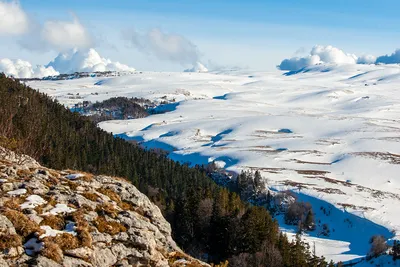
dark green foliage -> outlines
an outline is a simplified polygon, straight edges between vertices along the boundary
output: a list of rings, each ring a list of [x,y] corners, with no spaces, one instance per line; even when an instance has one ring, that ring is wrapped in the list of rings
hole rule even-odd
[[[208,260],[217,262],[236,256],[248,266],[300,267],[313,266],[316,260],[324,262],[311,256],[302,242],[298,240],[290,243],[285,236],[279,233],[278,225],[264,208],[251,206],[240,199],[239,195],[217,185],[207,176],[203,168],[191,168],[168,159],[163,154],[147,151],[134,144],[129,143],[98,128],[90,120],[68,110],[42,93],[37,92],[14,80],[0,74],[0,137],[0,145],[12,144],[13,148],[19,152],[31,155],[45,165],[57,169],[71,168],[94,173],[118,176],[129,178],[137,187],[159,206],[171,224],[174,238],[183,249],[189,251],[194,255],[209,255]],[[241,193],[247,194],[249,188],[262,187],[260,177],[250,180],[246,173],[240,181]],[[12,142],[6,142],[1,140],[12,140]]]
[[[392,256],[394,261],[400,259],[400,242],[396,240],[395,239],[393,244],[392,251]]]

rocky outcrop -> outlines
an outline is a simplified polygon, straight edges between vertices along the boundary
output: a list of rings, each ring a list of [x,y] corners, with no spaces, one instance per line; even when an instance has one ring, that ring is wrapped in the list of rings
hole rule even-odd
[[[57,171],[43,167],[30,157],[17,155],[0,147],[0,266],[94,266],[98,267],[107,266],[209,266],[183,253],[177,246],[171,237],[171,227],[161,214],[159,208],[129,182],[121,178],[90,174],[71,170]]]

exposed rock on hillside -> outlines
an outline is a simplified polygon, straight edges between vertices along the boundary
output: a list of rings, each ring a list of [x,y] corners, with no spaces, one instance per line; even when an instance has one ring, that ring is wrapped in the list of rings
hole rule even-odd
[[[210,266],[182,253],[171,237],[171,229],[169,224],[163,217],[158,207],[152,203],[130,183],[120,178],[104,176],[96,176],[71,170],[57,171],[40,166],[35,160],[26,156],[19,156],[0,147],[0,266],[144,266]]]

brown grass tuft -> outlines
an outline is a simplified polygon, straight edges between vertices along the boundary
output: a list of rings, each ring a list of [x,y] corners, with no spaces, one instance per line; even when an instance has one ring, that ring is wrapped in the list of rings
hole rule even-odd
[[[65,223],[64,218],[59,217],[54,215],[46,215],[48,216],[44,216],[43,219],[40,224],[41,226],[46,225],[47,225],[56,230],[63,230],[65,227]]]
[[[107,215],[113,218],[114,218],[118,215],[119,211],[117,210],[113,204],[107,203],[104,203],[97,205],[96,210],[97,213],[102,216],[103,215]]]
[[[4,203],[4,207],[15,210],[20,210],[20,205],[25,202],[25,198],[18,197],[15,197],[11,198]]]
[[[75,249],[79,247],[79,239],[71,234],[65,233],[62,234],[60,234],[54,237],[46,237],[44,238],[44,242],[47,243],[51,242],[55,243],[60,247],[62,251],[73,249]]]
[[[80,246],[87,247],[91,248],[92,246],[92,237],[89,232],[88,228],[79,227],[75,230],[77,231],[77,236],[79,240]]]
[[[85,228],[89,227],[89,225],[87,221],[85,220],[83,211],[80,210],[73,213],[72,216],[73,221],[75,221],[76,225],[81,228]]]
[[[57,244],[53,242],[49,241],[50,242],[46,242],[42,251],[41,252],[41,253],[43,256],[53,260],[54,261],[58,263],[61,263],[63,259],[63,252],[58,244]]]
[[[81,194],[83,195],[81,196],[83,196],[89,200],[93,201],[94,202],[98,202],[96,201],[100,198],[99,197],[97,194],[90,192],[85,192]]]
[[[55,207],[58,203],[54,196],[50,196],[52,197],[49,197],[46,199],[48,203],[47,204],[52,206]]]
[[[129,210],[133,211],[134,209],[134,207],[130,204],[126,202],[122,201],[119,203],[118,202],[118,206],[123,210]]]
[[[110,189],[103,188],[99,188],[97,191],[102,194],[107,196],[112,200],[118,203],[121,202],[121,199],[119,195]]]
[[[31,234],[39,231],[40,229],[39,225],[36,223],[32,221],[26,216],[22,213],[18,211],[12,210],[7,210],[2,214],[5,216],[12,222],[18,234],[25,238],[26,237]]]
[[[119,223],[115,221],[108,221],[104,218],[106,217],[98,216],[95,221],[95,224],[100,233],[107,233],[111,235],[113,235],[117,234],[121,232],[125,232],[127,231],[126,227]]]
[[[71,190],[76,191],[79,185],[78,183],[70,181],[67,181],[68,186]]]
[[[22,240],[20,236],[15,234],[10,234],[12,235],[6,234],[0,234],[0,250],[8,249],[14,247],[22,246]]]
[[[17,176],[20,177],[27,177],[33,173],[29,170],[24,169],[20,169],[18,170],[17,171]]]

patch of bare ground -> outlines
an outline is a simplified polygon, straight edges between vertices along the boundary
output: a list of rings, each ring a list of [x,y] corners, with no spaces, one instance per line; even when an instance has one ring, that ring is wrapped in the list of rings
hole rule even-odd
[[[296,161],[294,162],[301,164],[305,164],[320,165],[331,165],[331,163],[318,162],[306,161],[299,160],[296,159],[292,161]]]
[[[345,195],[345,193],[339,189],[331,188],[322,188],[314,187],[313,189],[319,192],[322,192],[330,194],[336,194]]]
[[[351,155],[367,157],[375,159],[382,160],[386,161],[392,164],[400,164],[400,155],[387,152],[353,152],[355,153],[351,153]]]
[[[294,170],[299,174],[306,175],[310,175],[323,176],[331,172],[326,171],[314,170]]]
[[[345,209],[350,208],[356,210],[360,210],[367,211],[374,210],[373,208],[364,206],[357,206],[352,204],[344,203],[337,203],[337,205],[341,206]]]
[[[316,141],[316,144],[319,145],[336,145],[340,144],[340,141],[339,140],[331,139],[320,139]]]
[[[315,186],[317,184],[305,183],[297,182],[289,180],[285,180],[284,182],[283,180],[283,184],[287,186],[297,187],[298,188],[307,188],[311,186]]]
[[[257,171],[257,170],[259,171],[273,173],[280,173],[284,170],[286,169],[282,168],[274,168],[258,167],[254,167],[246,166],[243,168],[250,169],[252,171]]]

